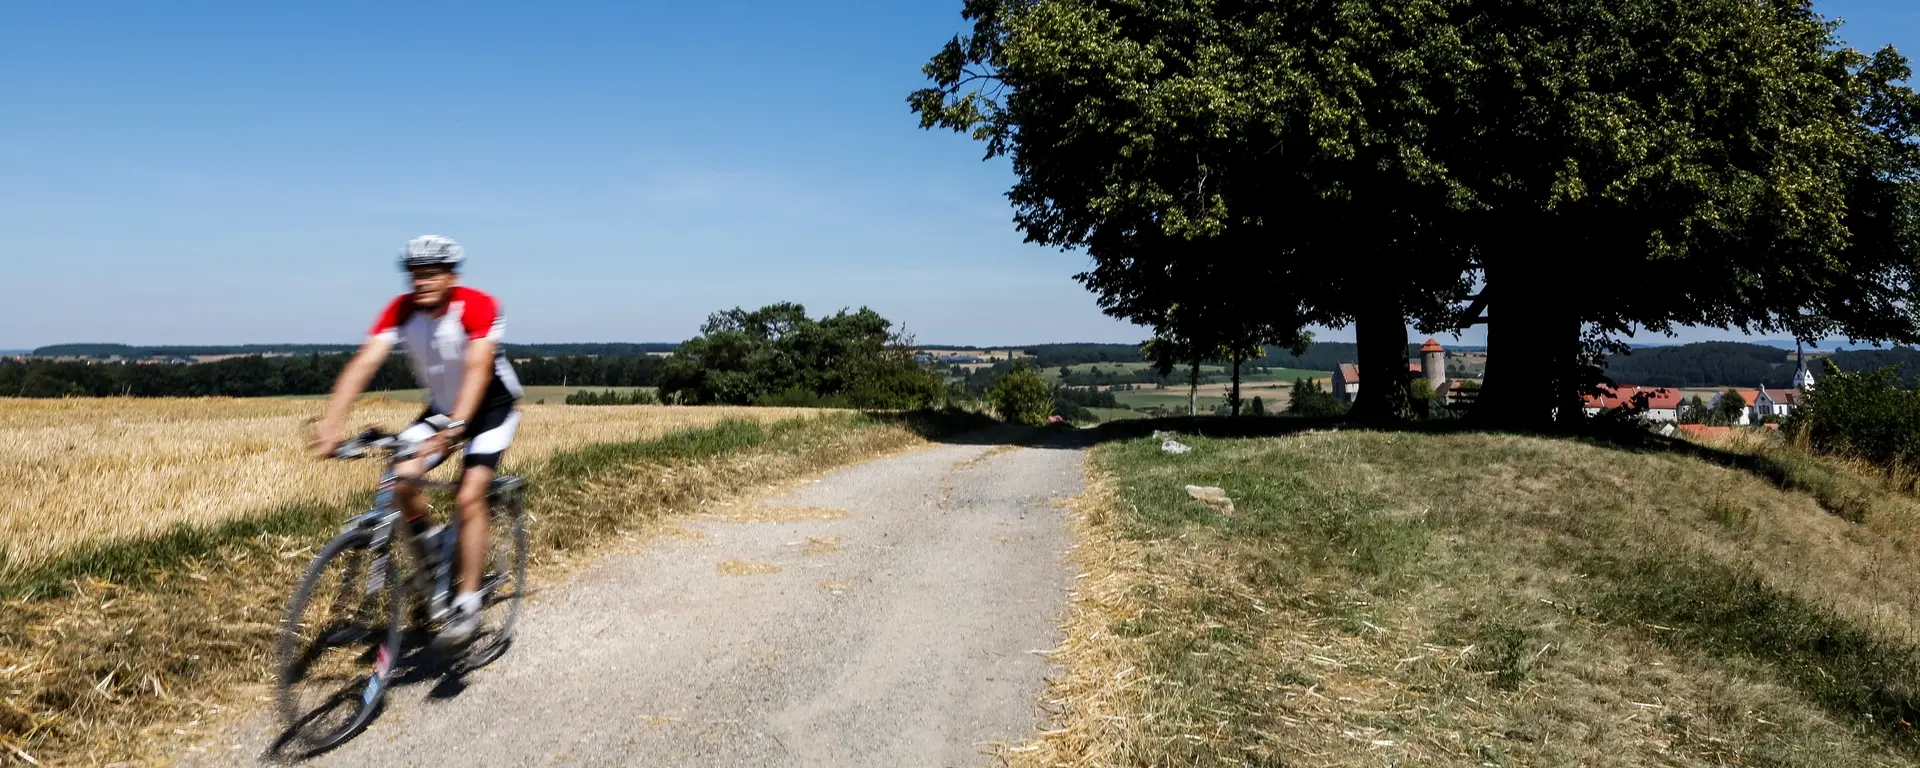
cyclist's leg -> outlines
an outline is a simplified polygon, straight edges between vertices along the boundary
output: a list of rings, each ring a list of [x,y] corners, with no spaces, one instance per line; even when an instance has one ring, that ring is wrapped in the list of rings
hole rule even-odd
[[[475,418],[472,437],[463,460],[464,469],[456,500],[456,508],[461,516],[460,539],[461,559],[459,576],[461,600],[477,608],[478,595],[488,558],[490,514],[488,491],[504,453],[517,431],[519,414],[510,407],[486,410]]]
[[[487,465],[468,465],[464,470],[456,498],[456,506],[460,519],[459,593],[463,599],[479,591],[488,556],[488,542],[490,518],[488,492],[495,470]]]

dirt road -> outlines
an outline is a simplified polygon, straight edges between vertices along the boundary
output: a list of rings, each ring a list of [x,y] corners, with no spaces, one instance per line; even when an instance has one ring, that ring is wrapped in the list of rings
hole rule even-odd
[[[686,522],[698,536],[663,536],[632,554],[610,555],[546,590],[529,606],[518,645],[496,665],[467,677],[464,687],[422,683],[395,689],[385,714],[362,736],[311,764],[337,766],[709,765],[714,766],[963,766],[992,764],[996,744],[1018,745],[1037,722],[1047,663],[1038,652],[1055,646],[1070,580],[1064,512],[1053,504],[1080,492],[1082,452],[1070,449],[940,445],[834,472],[792,494],[757,500],[739,522],[717,515]],[[254,763],[274,735],[264,715],[186,759],[199,764]]]

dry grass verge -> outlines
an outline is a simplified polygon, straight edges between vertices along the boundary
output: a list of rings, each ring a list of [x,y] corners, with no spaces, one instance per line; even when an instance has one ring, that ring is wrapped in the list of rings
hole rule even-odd
[[[1067,640],[1055,656],[1068,670],[1052,684],[1058,722],[1007,759],[1020,766],[1213,765],[1915,765],[1920,749],[1911,727],[1920,698],[1920,587],[1916,505],[1830,463],[1782,454],[1695,455],[1509,435],[1313,432],[1280,438],[1192,439],[1193,455],[1167,457],[1155,441],[1135,440],[1097,448],[1089,494],[1080,501],[1079,570]],[[1227,488],[1240,511],[1227,517],[1185,495],[1186,483]]]
[[[194,740],[204,718],[253,702],[235,699],[238,691],[261,691],[271,679],[269,650],[287,593],[317,546],[325,542],[348,507],[311,505],[302,524],[248,535],[228,525],[191,557],[146,571],[136,584],[85,578],[34,598],[13,597],[0,607],[0,766],[31,754],[43,764],[97,764],[140,757],[155,744]],[[566,561],[620,534],[643,528],[663,515],[692,512],[747,489],[909,446],[922,438],[907,422],[841,413],[768,423],[735,420],[640,441],[597,445],[555,453],[531,469],[535,565]]]

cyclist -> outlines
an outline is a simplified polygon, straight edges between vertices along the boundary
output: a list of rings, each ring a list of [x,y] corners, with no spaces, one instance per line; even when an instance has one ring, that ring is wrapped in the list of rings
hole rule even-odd
[[[324,459],[343,441],[342,426],[351,407],[398,342],[404,347],[414,375],[429,394],[426,412],[400,436],[423,444],[420,456],[398,467],[403,476],[420,476],[442,462],[453,439],[469,436],[456,498],[459,528],[456,610],[435,640],[442,646],[462,644],[476,632],[482,597],[479,592],[486,556],[489,516],[487,492],[502,455],[513,439],[520,418],[514,406],[524,392],[499,343],[504,329],[498,305],[491,296],[457,283],[464,247],[450,238],[425,234],[410,241],[400,253],[400,265],[411,277],[411,292],[394,298],[380,315],[361,347],[339,376],[318,429],[314,451]],[[418,488],[403,484],[396,493],[411,527],[418,526],[429,509]],[[425,420],[437,414],[452,419],[452,426],[439,432]]]

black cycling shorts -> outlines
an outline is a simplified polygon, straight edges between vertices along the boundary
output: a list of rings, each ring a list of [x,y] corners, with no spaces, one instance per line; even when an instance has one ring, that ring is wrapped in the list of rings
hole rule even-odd
[[[467,425],[464,434],[469,437],[463,460],[463,468],[482,466],[497,470],[502,456],[513,440],[519,421],[519,414],[509,401],[503,404],[484,404]],[[432,435],[435,429],[425,421],[430,417],[443,414],[429,407],[417,421],[400,435],[405,440],[422,440]],[[439,465],[446,457],[441,454],[426,456],[426,467],[431,469]]]

